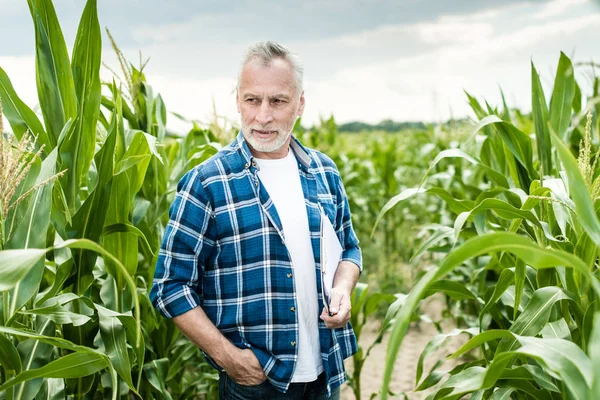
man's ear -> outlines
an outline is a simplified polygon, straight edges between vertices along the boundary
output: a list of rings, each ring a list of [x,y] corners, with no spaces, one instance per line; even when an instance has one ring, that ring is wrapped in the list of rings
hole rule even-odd
[[[237,87],[236,90],[236,107],[239,114],[240,112],[240,108],[239,91]]]
[[[304,91],[302,91],[300,98],[299,104],[298,113],[297,112],[298,117],[301,117],[304,111],[305,103]]]

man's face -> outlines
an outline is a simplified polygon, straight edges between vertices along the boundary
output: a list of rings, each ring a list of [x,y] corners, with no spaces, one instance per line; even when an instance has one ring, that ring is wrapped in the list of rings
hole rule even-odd
[[[289,62],[281,59],[274,59],[267,67],[257,60],[252,60],[245,64],[242,69],[236,99],[238,111],[241,115],[242,132],[254,156],[261,158],[280,158],[286,156],[293,126],[297,117],[302,115],[304,107],[304,95],[298,96],[293,69]]]

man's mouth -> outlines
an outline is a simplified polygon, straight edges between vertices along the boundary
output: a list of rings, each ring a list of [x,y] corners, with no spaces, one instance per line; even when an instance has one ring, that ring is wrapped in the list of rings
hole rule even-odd
[[[278,132],[274,130],[260,130],[254,129],[252,130],[254,134],[259,136],[260,137],[267,137],[273,134],[275,134]]]

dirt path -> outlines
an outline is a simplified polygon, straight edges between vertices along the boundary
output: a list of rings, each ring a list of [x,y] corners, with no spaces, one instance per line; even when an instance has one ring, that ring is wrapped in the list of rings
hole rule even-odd
[[[438,333],[434,325],[422,322],[418,324],[413,324],[404,339],[397,357],[390,387],[393,393],[405,392],[409,400],[422,400],[431,392],[414,392],[417,362],[421,353],[429,341]],[[361,383],[362,400],[368,400],[372,394],[379,391],[382,382],[389,332],[384,337],[382,343],[374,347],[363,368]],[[452,339],[449,343],[427,358],[424,365],[424,376],[438,360],[455,351],[467,340],[465,335]],[[432,297],[424,306],[425,313],[435,320],[439,320],[444,306],[442,297]],[[360,337],[361,344],[365,349],[376,339],[379,321],[366,325]],[[340,398],[350,400],[355,399],[352,389],[345,384]],[[442,325],[444,334],[454,328],[452,321],[444,321]],[[442,369],[449,370],[456,364],[448,361],[443,364]],[[346,363],[347,371],[352,371],[352,362],[349,358]]]

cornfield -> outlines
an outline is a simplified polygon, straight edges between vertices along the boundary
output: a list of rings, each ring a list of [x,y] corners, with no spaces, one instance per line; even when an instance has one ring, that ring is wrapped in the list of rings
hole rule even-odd
[[[600,79],[593,75],[583,88],[575,79],[577,71],[589,65],[575,64],[561,52],[549,103],[532,63],[532,114],[510,108],[504,100],[499,108],[465,94],[477,121],[460,121],[392,134],[340,134],[333,117],[307,130],[298,123],[293,130],[305,145],[323,150],[334,159],[342,175],[365,258],[365,274],[353,294],[352,322],[358,338],[368,319],[377,318],[381,325],[375,342],[354,355],[350,387],[360,399],[362,367],[373,346],[389,336],[383,381],[377,397],[388,398],[397,353],[411,323],[420,319],[422,301],[438,292],[444,295],[457,328],[448,332],[441,330],[420,355],[414,391],[428,391],[429,399],[600,399],[600,285],[597,261],[600,238],[600,166],[598,162],[600,99]],[[234,134],[214,123],[207,129],[197,124],[183,137],[167,130],[168,107],[146,80],[143,61],[136,67],[125,59],[112,36],[108,35],[120,64],[111,81],[101,81],[102,37],[95,0],[86,0],[72,51],[68,51],[52,0],[28,0],[35,32],[36,70],[39,112],[34,112],[18,95],[0,65],[0,399],[216,398],[218,375],[205,361],[199,349],[182,336],[171,322],[160,317],[148,298],[158,251],[178,181],[190,169],[214,155]],[[444,359],[425,371],[424,363],[444,341],[463,334],[469,341],[447,358],[458,359],[451,370],[444,370]],[[11,127],[1,126],[3,112]]]

